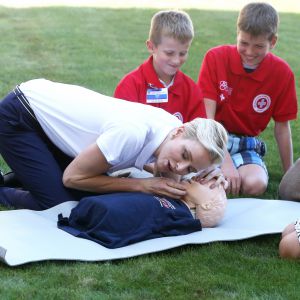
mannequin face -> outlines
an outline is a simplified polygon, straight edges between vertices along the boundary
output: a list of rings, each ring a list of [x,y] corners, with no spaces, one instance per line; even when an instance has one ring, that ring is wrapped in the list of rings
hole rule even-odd
[[[183,199],[187,204],[191,208],[196,208],[196,218],[200,220],[203,227],[212,227],[216,225],[222,218],[225,212],[227,201],[226,194],[224,188],[220,185],[212,189],[210,188],[211,184],[216,180],[212,178],[208,183],[204,184],[199,183],[195,181],[187,182],[183,182],[187,190],[187,194],[185,195]]]
[[[213,179],[208,182],[204,184],[201,184],[195,181],[187,182],[189,181],[180,182],[185,186],[187,190],[187,194],[184,196],[183,200],[188,204],[190,208],[195,208],[197,204],[198,205],[202,205],[209,201],[209,199],[213,198],[219,195],[224,189],[221,187],[217,187],[213,189],[210,188],[210,186],[215,180]]]

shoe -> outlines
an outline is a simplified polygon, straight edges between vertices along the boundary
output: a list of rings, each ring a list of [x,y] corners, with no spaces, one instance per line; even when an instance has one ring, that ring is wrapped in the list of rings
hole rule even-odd
[[[3,186],[8,187],[22,187],[22,185],[21,183],[16,176],[14,172],[10,171],[12,172],[9,172],[4,175],[2,175],[3,179]]]
[[[254,149],[261,157],[265,156],[265,155],[267,151],[267,150],[265,142],[259,139],[257,139],[257,143],[255,149]]]

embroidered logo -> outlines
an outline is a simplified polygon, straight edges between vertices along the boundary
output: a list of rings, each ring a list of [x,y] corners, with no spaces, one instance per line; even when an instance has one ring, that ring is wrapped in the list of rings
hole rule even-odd
[[[219,85],[220,90],[225,91],[229,90],[228,89],[228,83],[225,81],[220,81],[220,87]]]
[[[172,114],[179,119],[179,120],[183,122],[183,117],[181,113],[179,112],[175,112],[177,113]]]
[[[159,198],[161,197],[154,196],[155,199],[158,200],[162,208],[163,207],[164,207],[168,209],[175,209],[175,208],[172,204],[171,202],[164,198]]]
[[[268,95],[264,94],[260,94],[256,96],[253,101],[253,108],[255,112],[261,113],[265,111],[270,107],[271,103],[271,99]]]
[[[220,95],[220,100],[223,101],[225,100],[226,96],[225,97],[224,92],[228,94],[229,95],[231,95],[233,89],[230,87],[228,85],[227,81],[220,81],[219,85],[219,89],[223,92]]]

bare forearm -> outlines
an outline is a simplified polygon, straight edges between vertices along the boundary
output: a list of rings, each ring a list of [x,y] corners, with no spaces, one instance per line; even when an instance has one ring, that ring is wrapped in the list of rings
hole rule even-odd
[[[68,181],[64,182],[64,185],[70,188],[81,190],[98,193],[122,192],[132,192],[143,191],[142,184],[143,179],[131,178],[124,178],[112,177],[104,175],[100,175],[91,178],[81,179],[74,181]]]
[[[293,156],[292,149],[291,145],[287,144],[286,147],[282,147],[280,151],[280,155],[282,163],[282,165],[284,173],[292,166],[293,162]]]
[[[285,173],[292,165],[293,163],[293,151],[291,133],[290,127],[288,122],[281,123],[277,122],[275,125],[274,131],[282,164],[282,166]]]

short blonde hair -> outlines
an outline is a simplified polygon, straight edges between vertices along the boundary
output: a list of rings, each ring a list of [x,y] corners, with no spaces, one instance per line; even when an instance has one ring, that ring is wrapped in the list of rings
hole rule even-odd
[[[162,36],[168,36],[180,41],[182,43],[188,42],[192,40],[194,36],[194,31],[193,24],[191,19],[187,13],[182,11],[177,11],[170,10],[166,11],[160,11],[155,14],[151,20],[151,24],[149,34],[149,40],[153,42],[155,46],[160,45]]]
[[[225,129],[221,124],[216,121],[212,119],[197,118],[190,122],[184,123],[184,137],[196,140],[208,151],[211,159],[212,164],[221,164],[224,158],[225,154],[225,150],[227,146],[228,135]]]
[[[266,35],[269,40],[272,40],[273,37],[277,35],[277,31],[279,20],[278,13],[270,4],[266,3],[250,3],[243,7],[243,8],[240,12],[237,21],[237,34],[241,31],[251,34],[253,36]]]

